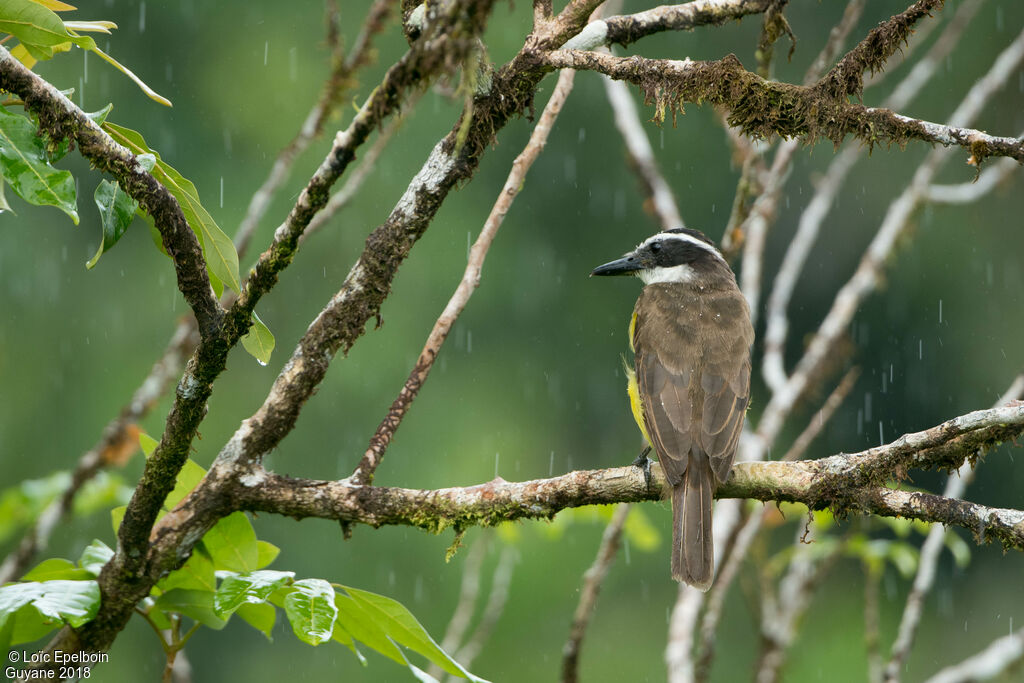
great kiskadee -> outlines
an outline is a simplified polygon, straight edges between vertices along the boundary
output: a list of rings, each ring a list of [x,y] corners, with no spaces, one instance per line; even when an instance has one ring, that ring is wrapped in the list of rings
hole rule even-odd
[[[633,415],[647,442],[654,449],[670,486],[674,522],[671,568],[673,578],[707,591],[714,576],[711,510],[715,486],[727,478],[733,462],[750,394],[750,349],[754,336],[749,310],[732,271],[711,240],[697,230],[675,229],[653,235],[621,258],[593,269],[592,275],[637,275],[645,285],[635,307],[629,329],[630,343],[635,356],[635,372],[627,366],[629,394]]]

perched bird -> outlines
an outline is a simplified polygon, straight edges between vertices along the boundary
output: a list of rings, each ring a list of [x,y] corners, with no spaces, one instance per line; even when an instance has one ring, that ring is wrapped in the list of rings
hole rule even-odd
[[[671,570],[673,578],[707,591],[713,580],[712,497],[716,485],[727,478],[734,458],[750,394],[750,349],[754,335],[748,308],[731,269],[711,240],[699,231],[681,228],[658,233],[619,259],[597,267],[591,275],[637,275],[645,285],[636,303],[629,329],[630,343],[635,356],[635,373],[627,365],[628,389],[633,415],[648,444],[653,448],[672,489],[673,531]],[[647,466],[647,448],[637,462]]]

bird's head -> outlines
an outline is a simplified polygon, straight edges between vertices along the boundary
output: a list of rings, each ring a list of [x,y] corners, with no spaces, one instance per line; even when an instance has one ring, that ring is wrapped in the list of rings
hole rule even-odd
[[[727,274],[732,279],[732,272],[713,242],[698,230],[679,228],[654,234],[621,258],[599,266],[592,271],[591,276],[636,275],[647,285],[658,282],[701,283],[712,281]]]

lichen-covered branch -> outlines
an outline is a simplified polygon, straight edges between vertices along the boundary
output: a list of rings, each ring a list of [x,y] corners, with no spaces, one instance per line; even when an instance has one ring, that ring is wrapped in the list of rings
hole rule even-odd
[[[701,26],[723,24],[731,20],[739,19],[746,15],[764,12],[774,0],[696,0],[681,4],[660,6],[630,15],[612,16],[605,20],[592,22],[580,35],[573,46],[579,49],[592,49],[601,45],[617,44],[625,46],[642,38],[659,32],[689,30]]]
[[[885,480],[904,476],[908,468],[955,467],[976,457],[980,451],[1024,432],[1024,402],[1017,401],[1010,405],[960,416],[924,431],[905,435],[882,447],[810,461],[736,463],[729,479],[718,488],[715,497],[800,502],[812,508],[905,517],[960,526],[991,540],[995,537],[1008,547],[1024,550],[1024,511],[993,508],[931,494],[886,488]],[[437,532],[450,527],[487,526],[515,519],[548,519],[567,507],[660,499],[664,479],[657,467],[649,489],[640,470],[634,467],[572,472],[555,478],[512,483],[499,479],[475,486],[428,490],[356,486],[345,480],[325,481],[291,478],[267,471],[255,463],[238,463],[245,472],[230,489],[231,507],[298,517],[318,517],[373,526],[410,525]]]

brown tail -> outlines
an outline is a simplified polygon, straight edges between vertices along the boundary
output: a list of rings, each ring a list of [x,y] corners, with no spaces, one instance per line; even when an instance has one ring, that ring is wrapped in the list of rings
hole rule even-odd
[[[705,591],[710,588],[714,574],[712,526],[712,473],[706,457],[691,455],[682,482],[673,487],[672,502],[674,525],[671,568],[673,578]]]

